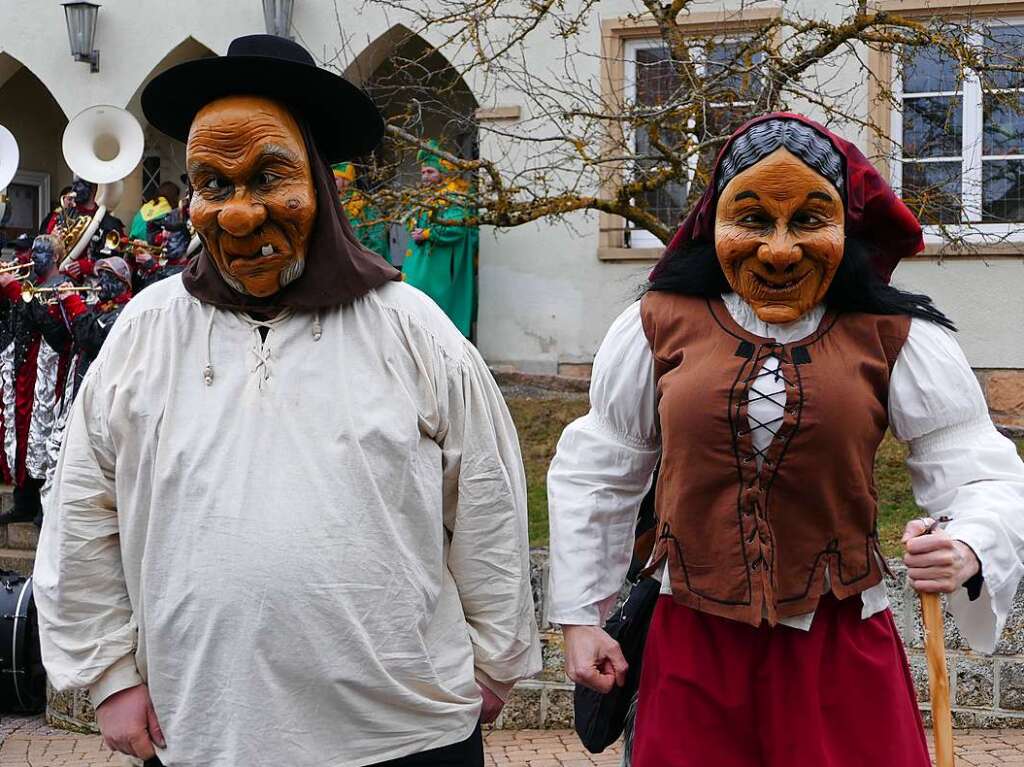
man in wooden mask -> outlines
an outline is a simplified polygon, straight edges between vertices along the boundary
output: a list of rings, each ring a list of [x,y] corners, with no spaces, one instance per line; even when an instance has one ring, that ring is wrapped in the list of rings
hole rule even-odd
[[[89,687],[101,730],[111,748],[165,765],[483,765],[479,722],[494,719],[514,681],[539,671],[540,659],[529,578],[524,476],[515,429],[483,360],[428,298],[398,281],[398,271],[359,245],[338,204],[329,165],[371,151],[384,131],[380,115],[361,91],[323,69],[296,43],[263,35],[234,40],[225,57],[186,62],[155,78],[142,96],[143,108],[152,125],[186,143],[192,219],[204,248],[185,272],[147,288],[125,308],[84,383],[71,415],[35,573],[44,660],[55,687]]]

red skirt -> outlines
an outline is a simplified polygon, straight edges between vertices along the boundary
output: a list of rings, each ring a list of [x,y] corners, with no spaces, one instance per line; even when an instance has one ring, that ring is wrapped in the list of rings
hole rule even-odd
[[[830,595],[820,601],[810,632],[784,626],[758,627],[705,614],[675,603],[668,595],[659,598],[645,647],[634,736],[632,767],[930,767],[926,740],[906,657],[890,612],[886,610],[866,620],[860,619],[861,599],[852,597],[841,602]]]

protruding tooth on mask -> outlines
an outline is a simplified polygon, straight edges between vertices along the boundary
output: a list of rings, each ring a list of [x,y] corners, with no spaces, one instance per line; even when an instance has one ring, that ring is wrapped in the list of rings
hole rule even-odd
[[[269,256],[273,254],[274,250],[273,246],[270,244],[266,244],[262,246],[261,253],[264,256]]]

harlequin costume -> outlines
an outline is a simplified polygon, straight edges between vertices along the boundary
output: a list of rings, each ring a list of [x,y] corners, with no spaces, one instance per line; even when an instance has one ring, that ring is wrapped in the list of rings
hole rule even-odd
[[[153,229],[159,230],[159,221],[175,210],[165,197],[161,196],[154,200],[148,201],[141,206],[134,217],[130,228],[129,237],[134,240],[149,240]]]
[[[612,606],[628,564],[637,509],[660,462],[656,499],[659,533],[649,569],[663,581],[644,654],[631,759],[633,767],[777,767],[797,765],[928,767],[927,747],[903,648],[889,609],[878,538],[873,461],[886,428],[910,446],[909,467],[916,497],[926,514],[952,517],[945,533],[971,547],[982,570],[947,600],[961,632],[975,650],[993,651],[1024,567],[1016,542],[1024,538],[1024,468],[1012,444],[994,429],[975,377],[951,335],[921,314],[839,312],[824,302],[784,325],[765,322],[739,294],[684,295],[657,287],[680,253],[715,241],[716,206],[727,181],[764,158],[758,138],[774,131],[791,135],[784,147],[835,186],[845,208],[846,259],[853,258],[852,241],[871,245],[865,267],[886,283],[900,259],[922,249],[921,226],[854,146],[801,116],[783,114],[761,117],[738,130],[722,150],[707,191],[684,222],[652,277],[652,289],[615,321],[594,361],[590,413],[565,429],[549,474],[552,569],[548,618],[563,625],[600,625]]]
[[[356,167],[350,161],[333,165],[332,169],[335,179],[342,179],[349,185],[339,193],[339,200],[346,215],[353,228],[360,243],[369,250],[391,263],[390,248],[387,225],[379,208],[371,203],[369,199],[355,186],[356,178]]]
[[[59,306],[37,299],[27,302],[22,300],[22,284],[12,281],[3,291],[0,300],[0,320],[8,329],[4,347],[0,352],[0,390],[5,418],[3,453],[4,467],[14,487],[14,509],[12,515],[1,521],[25,521],[38,518],[42,511],[39,493],[51,464],[47,443],[62,406],[64,388],[72,367],[71,333]],[[51,235],[36,237],[32,252],[33,261],[37,266],[31,285],[51,288],[70,282],[64,274],[48,272],[64,251]]]
[[[433,198],[418,205],[407,217],[406,226],[409,231],[422,229],[427,237],[421,242],[410,241],[402,267],[405,281],[429,295],[467,338],[471,335],[476,304],[475,263],[478,240],[477,228],[462,223],[472,217],[466,196],[453,190],[451,175],[456,169],[434,151],[420,150],[418,160],[422,166],[436,168],[445,178],[445,185],[439,187]],[[432,144],[439,149],[436,141]]]

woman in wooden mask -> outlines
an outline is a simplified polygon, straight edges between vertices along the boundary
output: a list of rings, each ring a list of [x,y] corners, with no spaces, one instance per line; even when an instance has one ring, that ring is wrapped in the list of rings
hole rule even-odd
[[[923,249],[920,224],[854,146],[801,116],[779,113],[758,118],[734,133],[720,155],[707,191],[686,219],[653,274],[645,296],[616,319],[595,360],[591,412],[565,430],[549,475],[552,560],[548,618],[565,629],[567,670],[575,681],[603,692],[624,681],[627,664],[617,644],[599,627],[615,600],[631,554],[633,523],[657,463],[657,539],[648,570],[663,582],[642,661],[632,767],[791,767],[795,765],[926,767],[930,761],[904,650],[889,609],[878,535],[873,460],[887,428],[910,446],[909,466],[917,500],[928,516],[952,518],[946,529],[924,537],[925,521],[910,522],[904,537],[909,582],[920,591],[945,592],[961,632],[976,650],[993,651],[1022,571],[1024,468],[1012,444],[994,429],[976,379],[949,331],[953,325],[926,297],[897,290],[887,283],[898,261]]]

